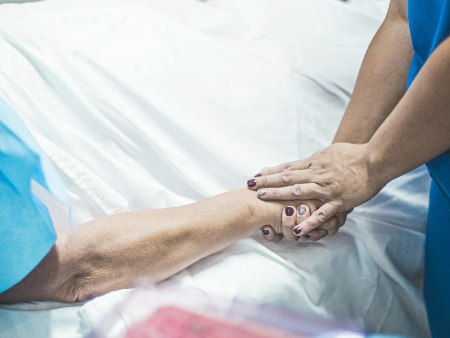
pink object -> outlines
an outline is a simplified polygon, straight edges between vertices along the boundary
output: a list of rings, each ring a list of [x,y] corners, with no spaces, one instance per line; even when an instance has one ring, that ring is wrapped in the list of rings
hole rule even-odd
[[[172,306],[160,308],[147,319],[129,330],[126,336],[128,338],[225,338],[236,337],[245,338],[298,337],[296,338],[306,337],[287,332],[274,328],[247,322],[235,322],[227,320],[214,318],[209,316],[199,314]]]

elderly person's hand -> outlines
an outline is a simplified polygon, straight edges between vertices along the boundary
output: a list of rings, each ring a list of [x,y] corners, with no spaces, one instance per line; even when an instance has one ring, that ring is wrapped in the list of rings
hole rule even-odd
[[[258,197],[263,200],[319,200],[324,204],[313,212],[311,216],[292,229],[297,236],[304,236],[310,234],[313,229],[325,229],[329,233],[334,233],[345,221],[345,216],[355,207],[369,200],[377,194],[389,179],[383,177],[383,172],[372,168],[367,144],[352,144],[338,143],[330,146],[306,159],[269,168],[265,168],[253,179],[247,182],[249,189],[258,190]],[[333,221],[334,228],[329,223],[334,217],[337,221]],[[323,228],[328,222],[328,229]]]
[[[312,213],[318,209],[323,203],[315,199],[310,201],[306,201],[301,203],[290,202],[284,209],[282,215],[279,227],[273,227],[268,225],[263,227],[262,231],[265,239],[269,241],[277,242],[284,238],[291,242],[296,241],[300,238],[306,241],[308,240],[315,241],[319,240],[328,235],[334,235],[345,222],[347,213],[341,213],[327,221],[323,225],[300,237],[293,232],[294,227],[310,217]]]

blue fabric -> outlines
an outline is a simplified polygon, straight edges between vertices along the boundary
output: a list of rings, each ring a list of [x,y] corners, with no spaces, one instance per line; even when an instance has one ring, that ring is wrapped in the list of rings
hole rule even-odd
[[[450,32],[450,4],[449,0],[408,0],[408,15],[412,44],[413,44],[414,54],[409,74],[407,87],[408,88],[426,61],[442,41],[448,37]]]
[[[438,158],[429,163],[430,172],[433,178],[430,194],[430,202],[426,241],[425,282],[424,289],[430,327],[432,331],[433,337],[449,337],[450,333],[450,245],[450,180],[449,176],[450,164],[450,156]],[[442,170],[447,170],[447,173],[438,173]]]
[[[0,254],[0,293],[10,288],[22,280],[47,254],[55,242],[56,234],[47,209],[32,193],[31,186],[32,179],[53,194],[63,203],[67,203],[68,200],[62,184],[48,159],[44,155],[31,134],[12,108],[0,98]]]
[[[433,337],[450,337],[450,155],[443,154],[427,164],[432,180],[426,242],[425,267],[425,281],[424,292],[430,326]],[[408,0],[408,8],[409,24],[414,51],[414,55],[408,79],[408,88],[424,64],[440,43],[450,36],[450,0]]]

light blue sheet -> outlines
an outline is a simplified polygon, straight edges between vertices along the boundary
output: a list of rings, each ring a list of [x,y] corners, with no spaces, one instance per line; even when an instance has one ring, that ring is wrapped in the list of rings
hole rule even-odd
[[[47,190],[63,203],[68,204],[68,199],[63,185],[49,160],[45,155],[32,135],[13,109],[0,97],[0,293],[15,285],[25,277],[45,256],[56,241],[56,234],[48,211],[44,204],[32,194],[31,184],[33,180]]]

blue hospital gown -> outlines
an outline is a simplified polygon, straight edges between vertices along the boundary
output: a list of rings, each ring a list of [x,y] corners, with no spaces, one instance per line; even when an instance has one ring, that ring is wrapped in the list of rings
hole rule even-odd
[[[68,205],[68,198],[62,184],[48,159],[16,113],[4,100],[0,98],[0,293],[4,292],[19,282],[31,272],[47,254],[52,247],[56,240],[56,235],[49,212],[45,206],[33,193],[31,187],[32,180],[52,194],[61,202]]]
[[[426,164],[432,178],[430,201],[426,240],[425,269],[425,279],[424,292],[430,326],[433,337],[450,337],[450,155],[444,154]],[[409,24],[414,51],[414,55],[410,70],[408,81],[408,88],[423,65],[440,43],[450,36],[450,0],[408,0],[408,8]],[[450,118],[450,106],[447,117]]]

